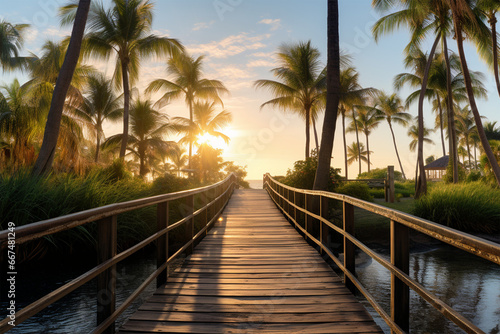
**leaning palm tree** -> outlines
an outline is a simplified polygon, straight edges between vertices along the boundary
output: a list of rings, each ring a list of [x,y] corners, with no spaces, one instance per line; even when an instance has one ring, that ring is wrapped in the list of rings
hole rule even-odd
[[[469,104],[473,114],[477,129],[478,134],[485,154],[488,160],[498,185],[500,186],[500,167],[488,141],[483,127],[480,114],[475,101],[475,97],[473,89],[472,82],[465,55],[463,44],[464,35],[463,37],[464,28],[469,35],[474,36],[473,32],[467,32],[467,27],[471,25],[477,28],[476,31],[476,36],[480,31],[480,25],[470,4],[465,0],[447,0],[448,3],[451,9],[456,36],[457,46],[461,63],[465,86],[469,100]]]
[[[147,89],[148,93],[167,90],[157,103],[161,107],[170,101],[184,96],[187,105],[189,109],[189,121],[194,122],[193,110],[196,99],[207,99],[216,101],[222,105],[221,94],[229,92],[221,81],[203,78],[202,67],[203,55],[195,59],[185,53],[168,60],[167,72],[174,76],[172,81],[164,79],[157,79],[150,83]],[[192,141],[189,144],[189,168],[191,168],[192,148]]]
[[[130,92],[130,87],[138,78],[141,58],[154,55],[161,57],[170,55],[177,56],[183,48],[178,40],[151,34],[153,17],[152,12],[154,5],[150,0],[113,0],[111,9],[105,9],[102,3],[92,3],[89,15],[89,30],[85,37],[83,47],[83,54],[99,59],[108,60],[111,55],[117,55],[114,76],[116,86],[123,89],[124,102],[123,123],[123,133],[120,151],[120,158],[124,157],[128,141]],[[66,24],[72,21],[76,4],[72,4],[61,8],[60,13],[63,18],[61,23]]]
[[[496,15],[500,8],[500,3],[496,0],[477,0],[477,7],[482,13],[484,15],[483,20],[487,21],[490,26],[491,36],[492,59],[492,63],[490,63],[493,67],[495,81],[498,95],[500,96],[500,82],[498,66],[498,47],[496,26],[497,20]]]
[[[354,142],[349,146],[347,147],[348,151],[348,158],[347,160],[349,165],[356,161],[362,161],[367,163],[368,165],[368,158],[367,160],[368,151],[364,149],[364,144],[360,142],[359,146],[356,142]],[[362,173],[361,167],[361,163],[359,166],[359,171],[358,175]]]
[[[311,47],[311,41],[290,45],[285,44],[280,47],[277,55],[280,66],[271,70],[275,77],[281,81],[267,80],[256,80],[253,87],[269,90],[274,98],[262,104],[261,108],[268,105],[279,108],[285,112],[293,112],[299,114],[305,121],[305,132],[306,136],[305,157],[308,158],[310,150],[310,128],[311,120],[316,118],[321,108],[324,104],[324,99],[326,84],[326,69],[321,68],[320,59],[320,54],[317,48]]]
[[[104,121],[109,121],[116,122],[122,117],[123,111],[121,107],[121,101],[114,92],[113,86],[111,81],[106,79],[103,74],[93,74],[88,79],[88,88],[85,95],[80,103],[72,104],[69,108],[71,112],[81,119],[90,124],[93,129],[96,141],[96,148],[94,161],[98,163],[101,143],[104,138],[103,125]]]
[[[357,118],[353,118],[350,127],[345,131],[350,132],[354,132],[359,130],[365,134],[366,141],[367,157],[368,172],[370,172],[370,164],[371,166],[370,157],[369,140],[369,136],[374,129],[377,128],[380,123],[385,117],[374,109],[370,107],[362,106],[364,107],[358,107],[358,113]]]
[[[138,159],[140,164],[139,171],[139,176],[144,177],[148,172],[147,161],[153,150],[165,150],[171,146],[175,146],[176,142],[167,142],[162,138],[174,130],[169,122],[167,116],[161,113],[154,108],[152,102],[148,100],[145,101],[137,100],[133,103],[130,114],[131,118],[131,133],[128,137],[128,150]],[[104,145],[107,146],[123,140],[123,134],[118,134],[107,139]]]
[[[416,122],[409,127],[408,130],[407,135],[412,139],[409,145],[410,152],[414,152],[417,148],[418,144],[418,120],[416,120]],[[433,131],[433,130],[425,128],[424,129],[424,143],[430,144],[434,144],[434,143],[429,137],[431,131]]]
[[[216,106],[218,105],[214,102],[196,102],[193,107],[194,120],[192,122],[190,119],[179,117],[174,118],[175,127],[179,132],[184,134],[179,143],[184,144],[197,143],[199,147],[207,136],[214,137],[223,139],[228,144],[231,138],[219,131],[231,122],[232,116],[230,112],[226,110],[217,113]]]
[[[14,25],[4,20],[0,20],[0,65],[4,71],[13,69],[26,64],[26,58],[20,57],[19,53],[24,41],[23,36],[29,25],[25,24],[16,24]]]
[[[373,108],[378,112],[384,116],[388,123],[392,136],[396,154],[401,170],[403,178],[406,179],[406,178],[399,155],[397,147],[396,140],[394,133],[392,124],[395,123],[405,126],[407,126],[409,121],[411,118],[410,114],[409,114],[404,111],[405,109],[400,98],[396,94],[388,95],[384,92],[380,92],[376,98],[374,102],[375,104]]]

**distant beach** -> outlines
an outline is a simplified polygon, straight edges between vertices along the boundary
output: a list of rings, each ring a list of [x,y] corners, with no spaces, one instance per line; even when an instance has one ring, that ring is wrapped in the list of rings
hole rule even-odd
[[[250,188],[255,189],[263,189],[262,183],[264,182],[261,180],[246,180],[249,182]]]

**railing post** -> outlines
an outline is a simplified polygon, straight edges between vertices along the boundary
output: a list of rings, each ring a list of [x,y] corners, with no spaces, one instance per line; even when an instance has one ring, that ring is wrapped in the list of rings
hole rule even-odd
[[[304,227],[305,231],[309,233],[310,217],[307,213],[308,211],[309,204],[310,198],[308,194],[304,194],[304,204],[303,208],[305,209],[304,222]],[[306,234],[304,237],[305,240],[308,240],[308,238]]]
[[[344,236],[344,265],[348,271],[350,271],[354,276],[355,272],[355,246],[348,238]],[[354,229],[355,231],[354,222],[354,209],[353,205],[343,201],[343,227],[344,231],[354,236]],[[354,293],[356,289],[354,283],[346,276],[344,276],[344,284],[350,291]]]
[[[169,236],[169,232],[166,232],[164,236],[160,237],[157,242],[157,268],[163,265],[168,259]],[[168,227],[169,221],[169,201],[157,204],[157,230],[160,231]],[[168,275],[168,265],[167,268],[158,275],[157,280],[157,286],[158,288],[163,285],[166,284]]]
[[[294,205],[293,209],[293,216],[294,222],[295,220],[294,226],[295,228],[295,224],[298,223],[298,210]],[[294,190],[292,191],[293,195],[293,202],[295,206],[298,202],[298,197],[296,192]]]
[[[320,196],[320,216],[325,219],[327,220],[329,219],[328,204],[328,198],[326,197]],[[328,242],[329,228],[327,225],[320,221],[320,241],[322,245],[326,245]],[[320,249],[320,253],[322,254],[324,253],[323,249]]]
[[[97,276],[97,326],[103,322],[115,311],[116,301],[116,265],[112,266]],[[98,257],[98,263],[100,264],[108,260],[117,254],[117,215],[111,216],[97,221]],[[103,333],[110,334],[115,333],[115,324],[114,321]]]
[[[394,166],[388,166],[387,169],[387,180],[386,191],[387,195],[386,196],[386,202],[394,203],[395,197],[394,177]]]
[[[409,292],[409,287],[402,281],[393,274],[391,274],[391,319],[405,331],[409,331],[409,305],[410,301]],[[391,263],[406,274],[409,274],[409,229],[407,226],[391,220]]]
[[[191,217],[185,224],[185,238],[186,242],[188,242],[193,239],[194,233],[194,217]],[[190,215],[194,212],[194,195],[190,195],[185,198],[184,208],[185,216],[186,217]],[[191,244],[186,250],[187,255],[188,255],[192,254],[193,250],[193,244]]]
[[[209,208],[207,206],[206,210],[205,208],[201,214],[200,213],[202,224],[203,222],[203,227],[206,227],[209,221],[210,221],[208,213]],[[202,207],[206,206],[209,202],[208,195],[209,190],[206,190],[200,194],[201,198],[200,202]],[[208,233],[208,229],[206,229],[205,232],[205,237]]]

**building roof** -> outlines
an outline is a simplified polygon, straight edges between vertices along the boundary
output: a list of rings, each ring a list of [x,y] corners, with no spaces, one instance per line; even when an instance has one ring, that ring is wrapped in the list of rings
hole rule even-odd
[[[447,167],[449,162],[449,157],[450,156],[446,155],[430,163],[425,166],[424,167],[425,170],[446,170]]]

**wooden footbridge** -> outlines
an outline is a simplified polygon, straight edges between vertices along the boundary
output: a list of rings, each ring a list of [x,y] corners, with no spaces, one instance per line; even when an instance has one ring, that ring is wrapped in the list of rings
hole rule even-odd
[[[235,177],[231,176],[212,186],[107,206],[20,227],[16,231],[16,242],[20,244],[47,235],[93,222],[98,225],[99,265],[16,313],[15,322],[19,324],[90,280],[97,278],[99,295],[112,296],[105,300],[97,299],[98,323],[93,333],[168,333],[383,333],[369,314],[351,293],[356,291],[364,296],[386,322],[393,333],[403,333],[409,331],[409,288],[413,290],[466,332],[479,334],[483,332],[408,276],[409,259],[408,234],[413,229],[494,262],[500,265],[500,245],[406,214],[342,195],[296,189],[284,185],[265,175],[264,190],[235,190]],[[116,264],[152,242],[156,243],[158,268],[119,306],[115,305]],[[354,206],[391,218],[391,261],[385,260],[354,237]],[[391,311],[386,313],[356,278],[354,256],[357,247],[391,271]],[[156,206],[158,232],[122,253],[116,253],[118,214],[153,205]],[[120,328],[115,329],[115,320],[149,284],[156,280],[158,289]],[[343,240],[344,261],[339,260],[328,246],[327,239],[337,232]],[[181,266],[169,273],[168,266],[182,253],[189,255]],[[332,258],[343,274],[339,277],[319,254]],[[338,227],[329,216],[333,209],[342,212],[342,222]],[[0,334],[12,329],[10,317],[0,322]],[[183,246],[172,252],[173,238],[184,238]],[[0,243],[7,245],[8,231],[0,231]]]

